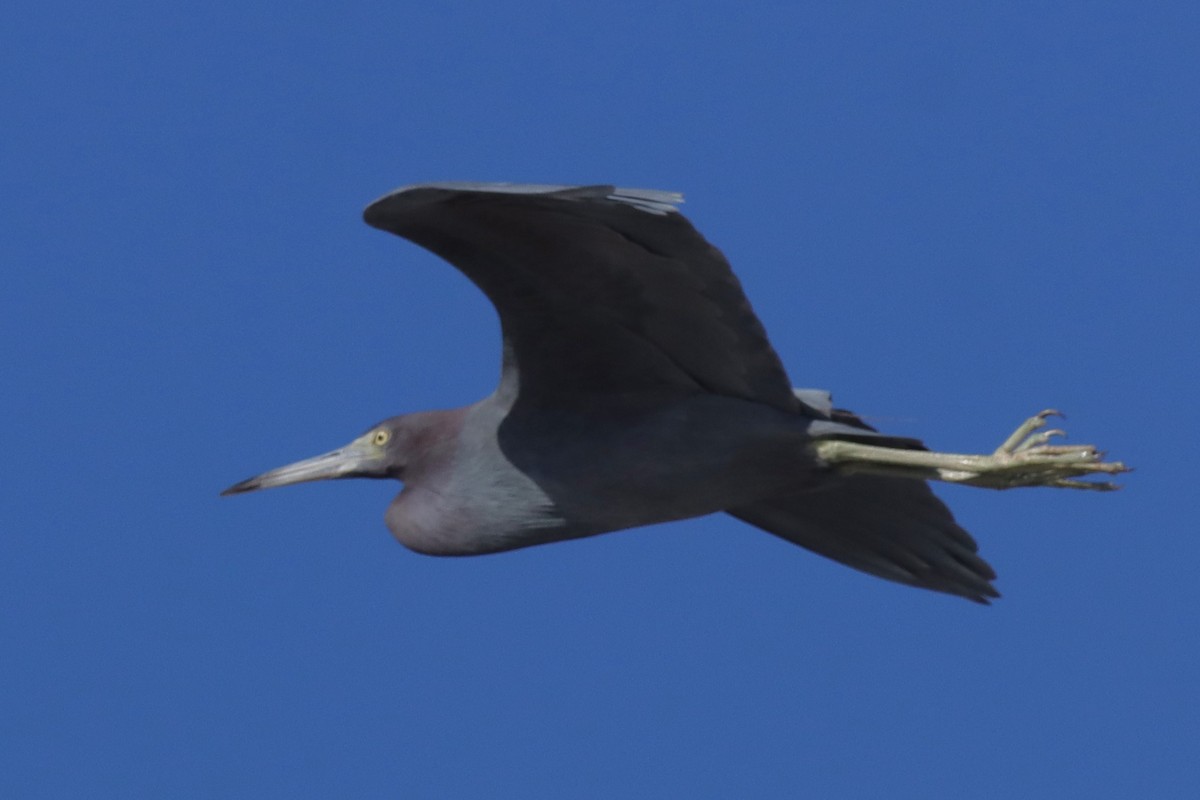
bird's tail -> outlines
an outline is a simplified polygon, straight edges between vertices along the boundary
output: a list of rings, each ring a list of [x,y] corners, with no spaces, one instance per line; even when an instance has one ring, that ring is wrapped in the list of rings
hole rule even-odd
[[[972,537],[958,525],[950,511],[922,480],[866,475],[847,475],[834,477],[829,484],[818,489],[786,495],[729,510],[730,515],[819,554],[865,572],[897,582],[956,595],[982,603],[1000,596],[990,582],[996,577],[992,568],[977,554],[978,546]]]

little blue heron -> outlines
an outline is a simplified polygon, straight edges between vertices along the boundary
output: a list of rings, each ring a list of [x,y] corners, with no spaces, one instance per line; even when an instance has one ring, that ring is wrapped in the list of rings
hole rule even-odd
[[[464,408],[408,414],[387,419],[338,450],[261,474],[226,489],[225,495],[321,479],[359,477],[399,479],[404,486],[385,514],[392,535],[412,550],[437,556],[492,553],[723,511],[795,544],[872,575],[985,603],[995,596],[993,569],[977,555],[977,545],[925,482],[931,479],[995,488],[1037,485],[1111,490],[1110,483],[1077,480],[1084,475],[1125,471],[1120,463],[1105,462],[1095,447],[1046,444],[1059,430],[1043,430],[1049,410],[1026,421],[991,455],[931,453],[917,440],[880,434],[850,412],[834,408],[825,391],[794,389],[727,261],[676,209],[683,197],[669,192],[594,186],[434,183],[402,188],[370,204],[365,222],[419,244],[456,266],[488,296],[498,312],[503,339],[500,383],[492,395]]]

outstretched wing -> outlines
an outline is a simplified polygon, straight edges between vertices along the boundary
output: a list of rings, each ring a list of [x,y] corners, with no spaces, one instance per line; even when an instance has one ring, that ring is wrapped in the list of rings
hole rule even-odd
[[[455,265],[489,297],[499,313],[504,341],[503,381],[515,382],[523,402],[566,403],[598,393],[704,391],[761,402],[792,412],[809,408],[792,394],[786,373],[725,258],[675,208],[683,198],[676,193],[597,186],[576,187],[498,184],[441,183],[405,187],[371,204],[363,215],[368,224],[414,241]]]

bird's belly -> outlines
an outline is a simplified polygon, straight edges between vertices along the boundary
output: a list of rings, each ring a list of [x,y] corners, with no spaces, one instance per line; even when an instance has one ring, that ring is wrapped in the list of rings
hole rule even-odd
[[[506,448],[506,456],[551,499],[570,535],[583,535],[704,515],[751,502],[793,488],[799,491],[819,481],[822,471],[807,448],[809,419],[756,403],[711,395],[700,395],[636,413],[588,414],[585,421],[569,414],[552,415],[524,427],[521,446]],[[504,450],[507,437],[502,427],[501,446]]]

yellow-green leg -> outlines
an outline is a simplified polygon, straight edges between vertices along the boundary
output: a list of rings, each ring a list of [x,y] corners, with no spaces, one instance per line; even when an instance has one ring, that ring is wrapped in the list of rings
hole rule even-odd
[[[1083,476],[1099,474],[1112,475],[1130,471],[1123,463],[1103,461],[1104,454],[1093,445],[1048,445],[1048,441],[1055,436],[1064,436],[1065,432],[1058,429],[1042,431],[1049,417],[1062,415],[1052,410],[1046,410],[1026,420],[990,455],[958,454],[893,448],[831,439],[817,440],[811,445],[821,460],[839,470],[927,479],[997,489],[1037,486],[1108,491],[1120,488],[1112,482],[1076,480]]]

